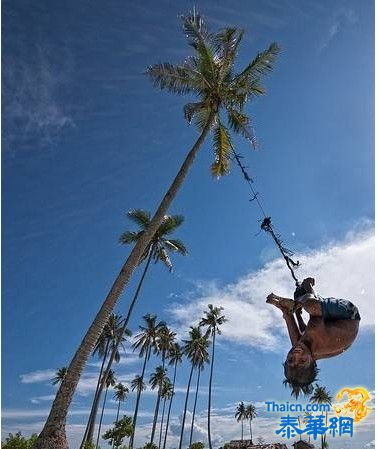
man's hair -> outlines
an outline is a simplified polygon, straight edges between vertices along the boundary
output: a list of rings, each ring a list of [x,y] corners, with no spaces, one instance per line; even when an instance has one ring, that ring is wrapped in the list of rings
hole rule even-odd
[[[301,392],[306,396],[312,393],[313,389],[312,383],[317,380],[317,376],[319,372],[315,361],[312,361],[309,366],[310,367],[302,368],[289,367],[288,363],[285,361],[283,365],[284,367],[285,380],[283,382],[285,386],[289,386],[292,390],[291,395],[297,398]]]

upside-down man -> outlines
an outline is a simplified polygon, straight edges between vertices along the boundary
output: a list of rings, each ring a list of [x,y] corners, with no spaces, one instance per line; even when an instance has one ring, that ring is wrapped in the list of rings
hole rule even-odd
[[[283,312],[283,317],[286,323],[292,346],[284,363],[285,383],[292,388],[292,394],[297,398],[301,390],[305,395],[312,392],[312,384],[316,379],[318,371],[316,360],[333,357],[343,352],[351,346],[358,333],[360,317],[357,307],[347,300],[331,298],[323,298],[316,294],[313,288],[316,281],[312,278],[306,278],[296,290],[294,294],[294,300],[280,297],[272,293],[267,298],[266,302],[275,306]],[[306,325],[302,317],[302,308],[309,314],[309,320]]]

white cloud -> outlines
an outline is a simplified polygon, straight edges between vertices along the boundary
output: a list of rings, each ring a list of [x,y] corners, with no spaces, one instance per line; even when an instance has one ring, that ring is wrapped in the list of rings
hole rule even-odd
[[[47,369],[43,370],[38,370],[20,375],[21,383],[27,384],[44,382],[49,381],[56,375],[56,370],[52,369]]]
[[[280,312],[275,308],[265,303],[266,297],[271,292],[284,296],[291,297],[293,292],[293,284],[286,267],[280,258],[266,264],[262,269],[244,276],[234,283],[220,287],[214,284],[198,284],[196,293],[191,293],[192,300],[186,303],[182,302],[172,305],[169,310],[180,328],[180,333],[183,334],[189,325],[196,323],[209,303],[223,306],[225,314],[229,321],[223,326],[223,339],[252,346],[262,350],[278,350],[280,339],[285,332]],[[318,293],[326,298],[330,296],[348,299],[358,306],[362,318],[361,327],[368,327],[374,325],[374,276],[373,272],[374,260],[374,240],[373,229],[359,232],[350,232],[342,242],[333,242],[326,246],[314,251],[298,254],[298,258],[302,264],[298,271],[298,278],[309,276],[315,277]]]
[[[19,43],[10,58],[3,74],[4,78],[3,90],[4,94],[4,118],[7,130],[4,141],[5,147],[16,148],[23,148],[34,147],[30,143],[30,138],[37,137],[40,145],[51,144],[65,128],[73,126],[73,121],[68,113],[65,101],[67,97],[64,95],[72,67],[71,56],[66,50],[61,56],[65,61],[64,65],[57,62],[54,51],[42,46],[37,45],[27,54]]]
[[[329,27],[326,33],[324,34],[319,47],[319,52],[323,51],[324,49],[328,47],[331,42],[335,37],[341,30],[344,25],[353,25],[358,21],[358,17],[354,9],[348,8],[342,8],[337,11],[334,15],[332,24]]]
[[[55,395],[42,395],[44,396],[39,396],[31,398],[31,402],[34,404],[39,404],[40,402],[47,401],[52,401],[55,397]]]

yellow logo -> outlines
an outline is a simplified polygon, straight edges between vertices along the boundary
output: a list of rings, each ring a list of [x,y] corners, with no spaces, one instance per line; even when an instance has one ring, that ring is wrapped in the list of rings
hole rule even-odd
[[[335,412],[338,417],[342,412],[352,414],[354,415],[354,421],[358,422],[363,420],[372,409],[364,404],[371,399],[369,393],[366,389],[361,387],[356,388],[344,388],[339,391],[336,396],[336,401],[340,402],[345,394],[347,396],[348,402],[340,405],[334,406]]]

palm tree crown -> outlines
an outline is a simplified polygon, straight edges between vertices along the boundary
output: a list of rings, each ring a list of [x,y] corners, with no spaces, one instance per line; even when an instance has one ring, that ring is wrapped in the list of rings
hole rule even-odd
[[[235,414],[235,417],[238,423],[239,422],[246,418],[246,408],[244,403],[242,400],[237,406]]]
[[[141,392],[146,389],[146,385],[145,384],[142,376],[138,375],[136,375],[134,379],[131,382],[131,390],[134,391],[136,390],[138,393]]]
[[[208,305],[208,310],[204,312],[205,316],[200,320],[200,326],[207,327],[207,334],[215,335],[215,333],[219,335],[221,334],[220,326],[228,321],[223,314],[222,316],[223,307],[215,307],[211,304]]]
[[[139,349],[139,354],[142,358],[150,348],[154,348],[156,351],[156,343],[158,335],[159,330],[166,324],[161,321],[157,322],[157,316],[155,315],[147,314],[143,316],[143,320],[145,321],[145,325],[140,325],[139,328],[141,332],[136,335],[133,345],[133,350]]]
[[[191,326],[189,333],[189,340],[183,340],[184,346],[183,350],[185,354],[191,362],[193,366],[202,368],[205,361],[207,361],[209,356],[208,353],[209,340],[208,340],[207,336],[202,334],[200,326]]]
[[[273,43],[265,50],[260,53],[241,71],[235,72],[235,62],[240,42],[243,36],[243,30],[231,27],[223,29],[217,33],[211,33],[202,17],[195,10],[191,13],[182,17],[183,30],[190,44],[194,49],[194,55],[187,58],[182,64],[176,65],[168,63],[161,63],[148,67],[147,72],[156,86],[176,94],[194,94],[199,100],[186,104],[184,108],[184,116],[190,124],[193,120],[201,132],[211,122],[215,160],[212,165],[211,170],[213,175],[219,177],[228,173],[233,149],[230,134],[230,130],[245,137],[255,148],[256,140],[251,121],[245,112],[245,105],[251,98],[264,94],[265,90],[261,84],[261,77],[271,71],[279,49],[277,44]],[[223,123],[222,111],[227,119],[227,126]]]
[[[165,215],[163,220],[150,243],[144,252],[140,260],[140,263],[146,259],[151,251],[153,260],[156,262],[160,261],[164,263],[171,272],[173,268],[169,253],[178,253],[182,255],[187,255],[187,249],[182,241],[178,239],[174,239],[169,237],[183,222],[185,218],[181,215]],[[127,231],[122,234],[120,238],[120,243],[125,244],[135,243],[139,239],[151,222],[151,214],[147,211],[138,209],[128,212],[128,217],[139,227],[139,231]]]
[[[52,385],[56,385],[61,383],[65,376],[67,372],[67,367],[62,367],[57,370],[55,376],[51,380]]]
[[[330,393],[326,388],[326,387],[316,384],[316,388],[314,390],[313,395],[310,397],[310,401],[314,403],[321,404],[327,404],[331,405],[332,401],[332,397]]]
[[[162,326],[158,331],[157,334],[156,345],[158,352],[162,354],[163,364],[165,361],[166,355],[170,353],[169,352],[172,348],[174,344],[176,333],[172,331],[166,326]]]
[[[246,406],[245,410],[246,414],[246,418],[248,419],[252,419],[256,418],[257,415],[256,408],[253,404],[250,404]]]
[[[169,351],[169,365],[173,366],[177,363],[178,364],[182,362],[182,350],[177,342],[174,342]]]
[[[119,315],[112,313],[109,318],[106,324],[97,341],[93,351],[93,355],[97,353],[99,357],[103,357],[107,351],[110,352],[116,350],[114,358],[117,363],[120,361],[120,356],[119,347],[124,348],[123,342],[126,340],[126,337],[131,336],[131,331],[127,329],[123,330],[123,318]],[[118,341],[121,336],[122,333],[122,338],[118,343]]]
[[[150,377],[150,384],[152,389],[158,388],[160,392],[163,386],[163,385],[167,378],[167,371],[163,366],[160,366],[156,367],[155,372],[152,373]]]
[[[123,384],[122,383],[118,383],[114,388],[115,392],[114,394],[114,398],[116,401],[123,402],[125,401],[127,396],[129,392],[129,388]]]

